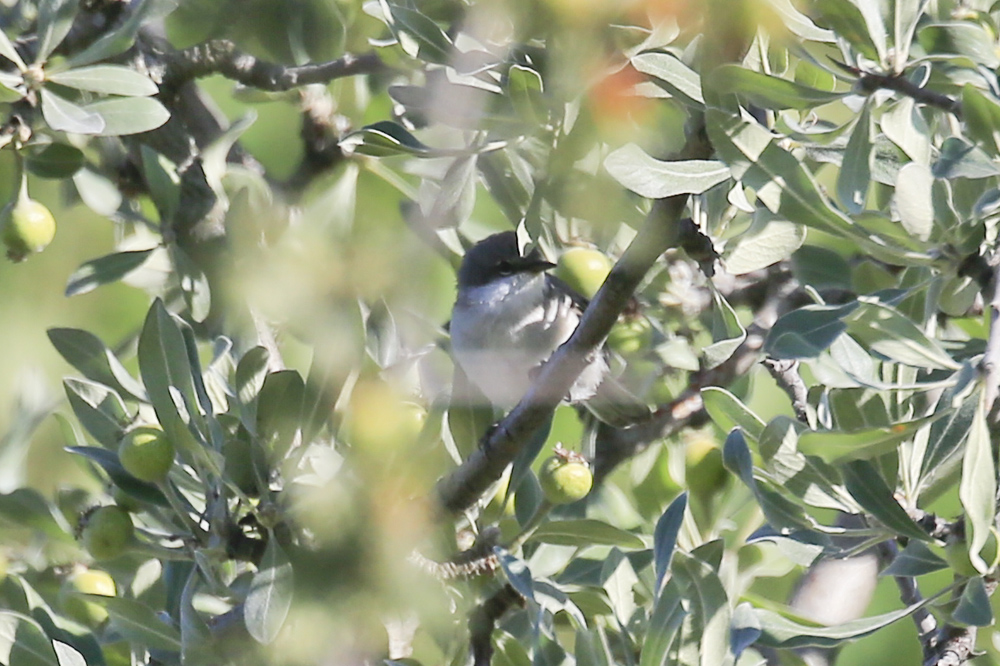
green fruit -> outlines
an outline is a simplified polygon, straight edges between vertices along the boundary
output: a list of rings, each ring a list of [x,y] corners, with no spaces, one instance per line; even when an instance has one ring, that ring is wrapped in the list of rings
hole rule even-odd
[[[134,527],[129,513],[118,506],[104,506],[99,508],[86,517],[86,522],[82,532],[82,540],[85,548],[97,560],[113,559],[125,553],[134,537]]]
[[[685,455],[685,475],[686,485],[692,494],[708,497],[722,489],[728,479],[728,474],[723,465],[722,452],[716,445],[713,437],[706,432],[696,432],[690,436],[686,442]]]
[[[0,214],[0,227],[3,241],[7,248],[7,256],[14,261],[21,261],[31,254],[42,251],[53,239],[56,227],[52,214],[46,206],[25,196],[19,196],[15,203],[7,205]]]
[[[570,503],[581,499],[587,495],[593,486],[593,475],[587,462],[580,454],[557,448],[554,455],[547,459],[543,464],[540,471],[539,480],[546,499],[552,504],[558,505]]]
[[[945,547],[945,558],[955,573],[964,576],[976,576],[981,575],[972,562],[969,553],[969,545],[965,538],[955,538],[949,540]],[[986,541],[979,555],[991,570],[998,564],[998,542],[996,530],[991,529]]]
[[[593,298],[607,277],[613,265],[608,257],[596,250],[583,248],[572,248],[563,253],[559,258],[554,273],[555,277],[559,278],[584,297]]]
[[[142,507],[139,500],[119,487],[115,487],[111,493],[115,504],[124,510],[130,513],[138,512]]]
[[[59,593],[59,599],[64,612],[73,619],[90,626],[95,626],[103,623],[109,617],[107,612],[100,604],[87,600],[83,595],[90,594],[111,597],[116,596],[116,587],[114,581],[110,575],[104,571],[91,569],[78,572],[74,574],[63,583]]]
[[[162,430],[156,426],[143,426],[127,432],[120,442],[118,453],[120,462],[127,472],[141,480],[149,482],[159,482],[164,480],[173,464],[175,452],[173,445]]]
[[[633,355],[647,349],[651,346],[653,338],[653,331],[652,326],[648,319],[640,315],[626,318],[616,323],[609,334],[607,341],[610,347],[623,356]]]

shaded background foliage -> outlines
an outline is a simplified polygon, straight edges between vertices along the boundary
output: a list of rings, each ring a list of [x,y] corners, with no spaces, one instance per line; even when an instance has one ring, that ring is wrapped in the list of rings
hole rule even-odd
[[[12,200],[24,170],[31,196],[54,209],[59,229],[51,247],[23,263],[0,265],[6,433],[0,451],[0,504],[7,574],[0,588],[0,660],[13,664],[262,662],[576,664],[796,663],[839,655],[839,662],[953,663],[996,656],[990,595],[996,586],[996,398],[1000,365],[995,291],[1000,92],[996,77],[999,12],[988,2],[898,0],[424,3],[233,0],[59,1],[2,3],[0,86],[2,187]],[[443,328],[454,296],[454,268],[471,241],[510,227],[554,257],[594,248],[617,262],[579,334],[538,378],[536,400],[507,416],[459,399]],[[579,359],[609,333],[627,386],[657,409],[654,418],[623,431],[598,426],[564,405],[540,431]],[[543,501],[536,473],[557,443],[589,457],[599,483],[586,500],[555,508]],[[132,427],[161,425],[178,455],[167,479],[142,483],[121,468],[118,442]],[[127,506],[136,528],[123,551],[95,560],[96,506]],[[98,596],[80,597],[84,573],[105,583]]]

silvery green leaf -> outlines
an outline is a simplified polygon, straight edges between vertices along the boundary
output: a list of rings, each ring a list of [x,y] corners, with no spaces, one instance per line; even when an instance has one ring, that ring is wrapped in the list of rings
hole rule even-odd
[[[731,177],[729,169],[723,162],[708,160],[663,161],[654,159],[635,144],[628,144],[609,154],[603,163],[610,175],[627,189],[647,198],[663,198],[679,194],[700,194]]]
[[[47,74],[47,80],[69,87],[109,95],[138,96],[146,96],[155,95],[158,91],[158,86],[148,77],[127,67],[112,65],[96,65]]]

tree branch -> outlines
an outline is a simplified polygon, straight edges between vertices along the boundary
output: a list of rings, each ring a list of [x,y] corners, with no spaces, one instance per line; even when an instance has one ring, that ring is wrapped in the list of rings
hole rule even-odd
[[[165,54],[163,58],[167,66],[162,83],[163,87],[171,90],[188,81],[214,74],[219,74],[248,86],[271,91],[282,91],[312,83],[327,83],[335,79],[356,75],[380,72],[388,69],[376,53],[372,52],[359,55],[347,54],[336,60],[323,63],[295,66],[287,66],[262,60],[238,49],[230,40],[212,40],[178,51]]]
[[[798,372],[799,361],[790,359],[777,359],[768,357],[763,360],[763,364],[778,384],[789,396],[797,419],[804,423],[808,423],[808,389]]]
[[[859,77],[856,84],[860,91],[866,94],[872,93],[879,89],[890,90],[912,98],[919,103],[940,109],[952,114],[961,119],[962,115],[961,102],[946,95],[940,94],[916,85],[903,75],[896,74],[892,75],[868,72],[841,62],[834,61],[839,67]]]

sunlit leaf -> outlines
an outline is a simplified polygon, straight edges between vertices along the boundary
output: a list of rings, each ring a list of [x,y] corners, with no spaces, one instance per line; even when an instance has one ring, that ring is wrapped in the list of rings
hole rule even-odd
[[[290,562],[278,543],[272,534],[257,572],[251,581],[244,608],[245,623],[248,631],[255,640],[266,645],[274,641],[285,622],[291,608],[294,586],[294,573]]]
[[[677,194],[699,194],[730,178],[729,168],[721,162],[706,160],[664,161],[654,159],[635,144],[628,144],[609,154],[603,163],[610,175],[629,190],[648,198],[663,198]]]

